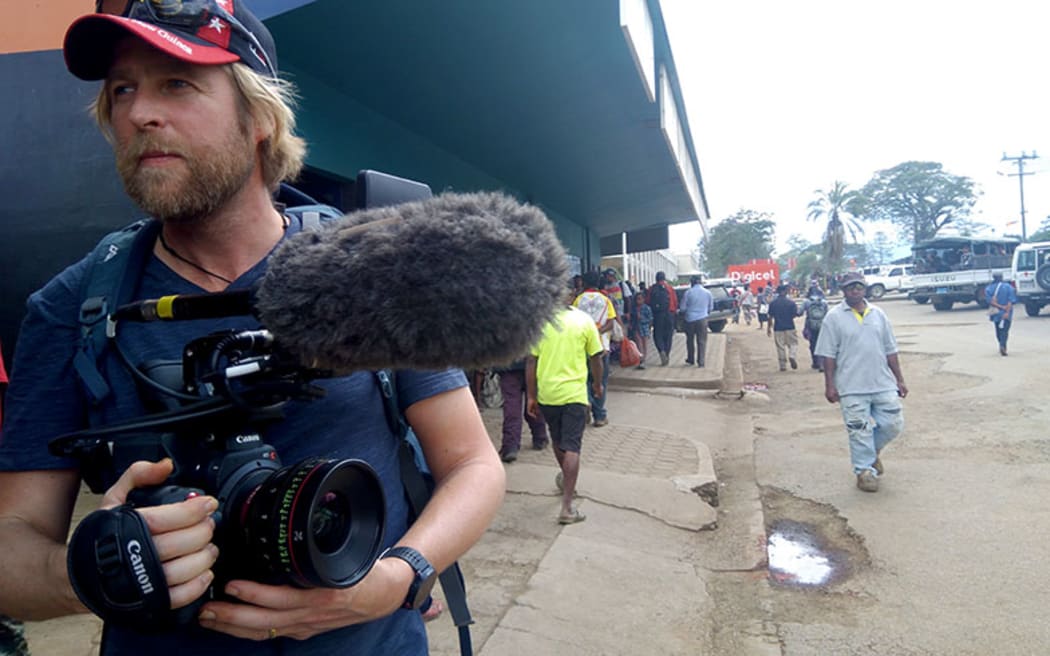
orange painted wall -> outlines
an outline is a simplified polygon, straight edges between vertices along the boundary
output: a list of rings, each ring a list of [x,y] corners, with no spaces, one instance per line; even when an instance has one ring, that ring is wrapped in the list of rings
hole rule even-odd
[[[0,55],[31,51],[56,50],[61,48],[65,31],[77,16],[94,12],[94,0],[0,0],[0,16],[5,16],[0,22]]]

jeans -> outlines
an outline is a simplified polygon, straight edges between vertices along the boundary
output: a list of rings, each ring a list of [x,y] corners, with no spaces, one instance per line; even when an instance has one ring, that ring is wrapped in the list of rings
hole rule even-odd
[[[602,398],[596,398],[593,393],[593,377],[588,366],[588,396],[591,406],[592,415],[594,420],[606,419],[607,415],[605,404],[607,393],[607,384],[609,376],[609,363],[610,361],[609,352],[605,352],[602,357],[603,366],[602,385]]]
[[[867,470],[874,473],[873,463],[882,449],[903,431],[903,409],[897,390],[869,394],[857,394],[840,397],[841,409],[848,435],[851,461],[855,475]]]
[[[528,423],[531,432],[533,445],[545,445],[548,439],[546,425],[542,415],[536,419],[528,416],[525,412],[525,370],[513,370],[509,371],[500,371],[499,375],[503,404],[502,444],[501,452],[506,453],[520,450],[523,419]]]
[[[994,323],[995,328],[996,338],[1001,349],[1006,349],[1011,324],[1011,320],[1007,319],[1002,320]]]
[[[706,348],[708,329],[708,320],[706,318],[695,321],[685,323],[685,333],[687,344],[687,362],[690,364],[696,363],[700,366],[705,366]],[[694,353],[696,357],[694,360]]]
[[[674,324],[675,322],[674,316],[667,312],[654,312],[653,331],[653,341],[659,353],[670,353],[675,328]]]

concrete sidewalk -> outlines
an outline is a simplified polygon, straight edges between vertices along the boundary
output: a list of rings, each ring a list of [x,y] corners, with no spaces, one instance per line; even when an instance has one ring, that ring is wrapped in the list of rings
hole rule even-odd
[[[508,493],[503,509],[480,543],[462,560],[468,587],[468,600],[476,622],[472,629],[475,653],[484,656],[557,655],[710,654],[711,604],[705,587],[705,567],[713,557],[730,568],[750,569],[764,566],[764,534],[760,504],[755,502],[753,516],[740,521],[747,526],[724,556],[701,553],[699,533],[718,528],[718,485],[705,435],[744,430],[743,441],[750,441],[750,426],[731,425],[713,391],[723,386],[727,335],[709,334],[706,368],[685,364],[685,335],[675,335],[669,366],[661,366],[652,347],[645,371],[614,366],[610,376],[609,425],[600,428],[588,427],[584,436],[578,492],[585,522],[564,527],[555,523],[561,500],[553,480],[558,469],[551,450],[531,451],[527,426],[518,460],[507,465]],[[450,656],[460,653],[454,627],[447,613],[428,625],[433,655]],[[483,409],[483,417],[496,448],[500,447],[501,409]],[[780,652],[760,638],[746,654],[765,656]]]

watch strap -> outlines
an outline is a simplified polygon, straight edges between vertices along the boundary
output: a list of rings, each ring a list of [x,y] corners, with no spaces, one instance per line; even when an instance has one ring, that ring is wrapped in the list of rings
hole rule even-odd
[[[422,554],[413,548],[405,546],[397,546],[387,550],[380,558],[387,558],[394,557],[402,560],[409,564],[415,574],[407,594],[402,608],[409,609],[418,609],[429,594],[437,577],[436,570]],[[426,586],[426,595],[420,595],[422,586]]]

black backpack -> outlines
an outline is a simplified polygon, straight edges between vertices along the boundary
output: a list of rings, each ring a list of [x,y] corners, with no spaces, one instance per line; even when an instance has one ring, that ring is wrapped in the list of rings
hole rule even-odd
[[[654,312],[665,312],[669,310],[670,304],[670,295],[665,285],[658,282],[651,287],[649,293],[649,304]]]
[[[160,226],[156,220],[142,219],[122,229],[106,235],[91,252],[88,271],[81,286],[80,339],[73,363],[75,371],[88,393],[90,402],[89,425],[96,426],[102,422],[101,404],[112,392],[99,367],[115,336],[109,315],[119,307],[131,301],[139,272],[144,269]],[[402,482],[410,509],[410,522],[418,517],[433,494],[434,482],[417,439],[398,405],[395,373],[381,369],[374,374],[384,400],[385,417],[392,433],[400,439],[399,457]],[[456,562],[438,575],[453,621],[458,630],[462,655],[470,655],[472,651],[469,627],[473,622],[466,599],[465,584],[460,566]],[[282,210],[287,216],[300,219],[304,231],[317,229],[322,223],[342,217],[344,213],[331,206],[320,204],[296,189],[283,184],[278,200],[302,203]]]
[[[828,305],[826,301],[821,298],[816,300],[811,300],[806,312],[806,326],[812,333],[820,330],[822,322],[828,311]]]

